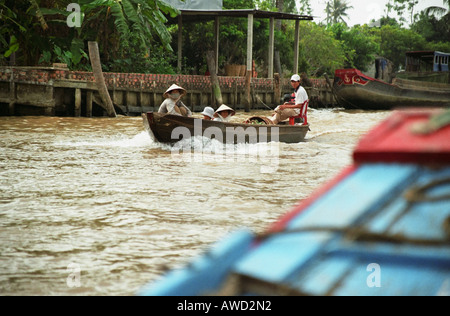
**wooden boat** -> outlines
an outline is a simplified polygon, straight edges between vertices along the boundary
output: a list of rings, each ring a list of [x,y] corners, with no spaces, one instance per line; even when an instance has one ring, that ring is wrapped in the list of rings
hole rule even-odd
[[[450,84],[450,75],[449,68],[450,54],[437,51],[411,51],[406,53],[406,60],[405,71],[399,72],[396,75],[397,78],[420,81],[423,82],[432,82]]]
[[[344,170],[335,178],[284,216],[263,234],[257,235],[246,229],[237,231],[213,246],[209,252],[194,260],[186,267],[171,271],[158,281],[150,283],[140,291],[138,295],[175,296],[220,295],[232,296],[241,295],[337,295],[376,295],[402,296],[417,295],[450,295],[450,141],[450,110],[445,114],[429,110],[415,111],[398,111],[363,138],[354,152],[354,164]]]
[[[336,71],[333,87],[334,92],[337,97],[339,105],[347,109],[385,110],[404,107],[450,107],[450,85],[430,82],[423,82],[411,80],[396,79],[393,84],[378,80],[365,75],[360,71],[356,69],[342,69]]]
[[[272,142],[297,143],[303,141],[309,129],[309,125],[269,125],[230,123],[211,121],[153,112],[143,113],[144,125],[149,132],[158,142],[165,143],[175,143],[185,138],[196,136],[202,136],[210,138],[214,138],[224,143],[247,143]]]

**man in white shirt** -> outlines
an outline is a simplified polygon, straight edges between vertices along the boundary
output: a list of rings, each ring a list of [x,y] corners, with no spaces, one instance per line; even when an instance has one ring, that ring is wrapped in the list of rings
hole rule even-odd
[[[277,107],[273,116],[271,119],[275,125],[291,117],[298,116],[303,105],[309,98],[306,91],[300,84],[301,79],[299,75],[294,75],[291,79],[291,84],[295,91],[295,103],[285,103]]]

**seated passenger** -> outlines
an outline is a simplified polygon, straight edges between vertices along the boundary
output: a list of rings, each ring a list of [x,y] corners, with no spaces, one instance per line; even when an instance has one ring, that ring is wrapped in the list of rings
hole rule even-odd
[[[158,112],[161,113],[166,113],[174,115],[178,115],[187,117],[191,117],[192,113],[188,107],[180,100],[187,93],[185,89],[174,84],[163,94],[166,99],[161,105]]]
[[[271,119],[275,125],[291,117],[298,116],[305,101],[309,100],[306,90],[302,87],[300,83],[301,79],[299,75],[294,75],[291,79],[291,84],[295,91],[295,102],[291,103],[292,102],[287,102],[284,104],[277,107],[273,116]]]
[[[219,107],[214,114],[215,119],[213,120],[216,121],[225,122],[229,122],[231,118],[231,117],[235,115],[235,111],[231,108],[224,104]]]
[[[203,119],[206,120],[213,120],[214,118],[214,109],[211,107],[205,107],[203,112],[201,114],[203,115]]]

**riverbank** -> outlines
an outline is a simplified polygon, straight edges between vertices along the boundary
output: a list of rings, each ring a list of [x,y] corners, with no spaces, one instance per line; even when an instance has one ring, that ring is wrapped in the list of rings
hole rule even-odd
[[[71,71],[63,67],[0,67],[0,116],[19,116],[30,115],[88,117],[96,117],[107,116],[104,104],[98,93],[93,73],[87,72]],[[133,116],[150,111],[157,111],[164,99],[163,94],[172,83],[176,83],[184,87],[189,92],[182,101],[195,112],[201,112],[205,106],[216,106],[210,77],[206,76],[118,73],[104,73],[105,82],[113,103],[118,114]],[[292,88],[288,79],[274,79],[252,78],[251,85],[251,110],[274,108],[280,104],[282,96],[287,93],[291,93]],[[245,77],[218,77],[224,103],[238,110],[246,108],[247,98],[245,94]],[[324,79],[310,79],[312,86],[306,89],[312,101],[310,107],[332,107],[336,105],[330,89]]]

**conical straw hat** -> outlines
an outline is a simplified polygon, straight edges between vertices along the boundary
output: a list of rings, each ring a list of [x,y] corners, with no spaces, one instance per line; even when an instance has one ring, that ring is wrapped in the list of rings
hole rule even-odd
[[[181,94],[180,98],[186,95],[187,91],[183,88],[175,84],[174,84],[163,94],[164,98],[168,98],[169,97],[169,93],[174,90],[179,90]]]
[[[222,111],[226,111],[227,110],[232,111],[231,116],[235,115],[235,110],[234,110],[226,105],[224,104],[222,104],[216,111],[214,114],[214,117],[218,117],[218,113]]]

